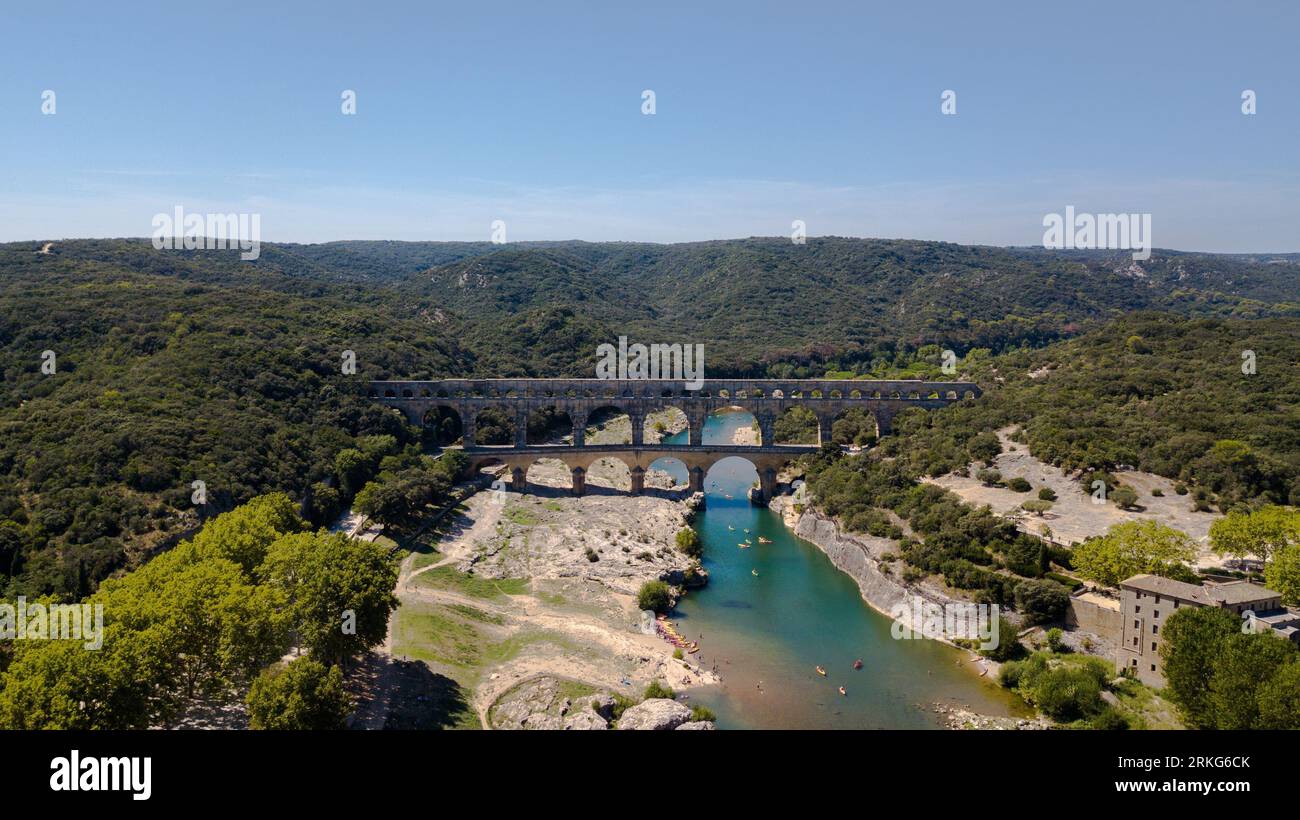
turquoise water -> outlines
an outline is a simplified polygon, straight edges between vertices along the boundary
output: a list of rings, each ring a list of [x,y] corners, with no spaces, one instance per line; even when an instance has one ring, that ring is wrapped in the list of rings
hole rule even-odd
[[[987,715],[1023,714],[1017,700],[969,667],[969,655],[933,641],[892,639],[889,619],[866,606],[855,583],[813,545],[793,536],[774,512],[749,504],[746,491],[758,479],[752,464],[731,457],[716,464],[705,479],[707,504],[695,523],[704,544],[704,563],[710,574],[710,585],[683,598],[673,616],[683,635],[699,640],[704,666],[715,667],[724,680],[720,687],[698,687],[689,693],[692,702],[704,703],[718,714],[719,728],[939,728],[939,717],[932,712],[933,704],[961,705]],[[712,415],[705,427],[704,441],[728,444],[735,429],[753,422],[747,412]],[[686,474],[678,462],[657,464],[683,482]],[[864,662],[862,671],[851,668],[858,657]],[[743,550],[737,545],[748,538],[754,545]],[[685,444],[685,433],[667,440]],[[814,670],[818,664],[828,672],[824,678]],[[759,543],[759,535],[773,542]]]

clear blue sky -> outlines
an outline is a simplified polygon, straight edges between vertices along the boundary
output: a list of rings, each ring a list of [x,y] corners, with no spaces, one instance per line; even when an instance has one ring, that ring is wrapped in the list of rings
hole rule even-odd
[[[399,239],[488,239],[492,220],[505,219],[509,238],[674,241],[789,233],[791,220],[804,219],[809,233],[932,239],[981,244],[1039,244],[1045,212],[1150,212],[1157,247],[1221,251],[1298,251],[1300,241],[1300,4],[1163,2],[1025,3],[704,3],[475,3],[176,3],[7,2],[0,62],[0,240],[149,235],[153,214],[170,210],[258,212],[264,240]],[[357,116],[339,113],[343,89],[357,91]],[[1241,115],[1242,90],[1258,93],[1258,114]],[[939,113],[944,89],[957,92],[957,116]],[[655,116],[640,114],[644,88],[658,96]],[[43,90],[56,91],[57,114],[41,115]]]

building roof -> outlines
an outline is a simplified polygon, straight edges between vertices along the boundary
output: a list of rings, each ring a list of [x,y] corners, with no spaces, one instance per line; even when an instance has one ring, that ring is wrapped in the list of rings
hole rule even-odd
[[[1248,603],[1281,597],[1280,593],[1268,589],[1262,586],[1241,580],[1224,583],[1208,584],[1204,587],[1211,598],[1219,602],[1231,605]]]
[[[1121,583],[1121,587],[1156,595],[1162,595],[1180,600],[1206,605],[1236,605],[1268,600],[1281,597],[1279,593],[1243,580],[1221,583],[1197,585],[1149,574],[1132,576]]]
[[[1155,575],[1141,574],[1129,578],[1119,584],[1123,588],[1127,588],[1150,594],[1156,594],[1206,605],[1213,603],[1204,591],[1204,587]]]

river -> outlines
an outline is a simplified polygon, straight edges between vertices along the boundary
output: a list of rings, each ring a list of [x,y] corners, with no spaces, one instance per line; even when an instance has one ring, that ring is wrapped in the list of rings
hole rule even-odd
[[[793,535],[774,512],[749,504],[747,490],[758,479],[754,467],[743,459],[729,458],[716,464],[705,479],[706,506],[694,523],[704,545],[703,561],[710,574],[710,585],[685,597],[672,615],[683,635],[700,641],[700,656],[724,678],[722,686],[695,688],[690,693],[691,702],[705,704],[717,714],[719,728],[825,729],[941,728],[940,716],[933,712],[934,704],[958,705],[986,715],[1026,714],[1023,703],[968,667],[969,654],[931,640],[893,640],[890,619],[868,607],[852,579],[838,570],[817,547]],[[738,411],[711,415],[704,430],[704,442],[730,443],[735,429],[753,423],[750,414]],[[678,461],[656,464],[685,482],[685,470]],[[684,432],[665,440],[669,443],[686,443]],[[856,658],[864,662],[861,671],[852,668]],[[754,545],[743,549],[737,545],[747,539]],[[824,678],[814,670],[819,665],[827,671]]]

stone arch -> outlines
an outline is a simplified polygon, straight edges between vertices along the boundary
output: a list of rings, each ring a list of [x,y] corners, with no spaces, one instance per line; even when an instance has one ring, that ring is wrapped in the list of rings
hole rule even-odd
[[[510,446],[515,443],[516,427],[513,409],[505,407],[487,406],[470,410],[474,415],[474,441],[477,446]]]
[[[562,440],[572,436],[573,428],[573,419],[566,410],[554,404],[531,408],[527,416],[525,443],[530,446],[563,444]]]
[[[829,421],[830,425],[829,440],[837,445],[866,447],[872,445],[880,434],[877,418],[869,406],[858,405],[844,408],[830,416]],[[824,435],[823,441],[827,440]]]
[[[605,487],[615,491],[625,493],[632,490],[631,477],[633,469],[640,469],[634,464],[630,465],[621,458],[613,455],[605,455],[594,459],[586,465],[586,488],[589,493],[594,486]]]
[[[756,424],[757,418],[752,409],[733,402],[712,408],[704,419],[706,425],[709,418],[731,414],[744,414],[747,418],[741,422],[752,429]],[[704,441],[701,436],[702,444],[730,445],[735,443],[733,436],[724,441],[720,439],[716,440]],[[749,442],[756,443],[756,438]],[[744,434],[747,438],[750,434]]]
[[[453,444],[463,436],[463,420],[457,409],[448,404],[437,404],[425,412],[421,421],[422,434],[426,444],[432,444],[439,447]]]
[[[818,428],[817,415],[806,404],[794,404],[781,411],[775,418],[773,444],[803,444],[816,445],[818,441]]]
[[[647,470],[646,486],[657,486],[660,482],[651,477],[651,474],[656,473],[667,475],[672,482],[670,489],[681,489],[689,484],[689,468],[685,462],[674,456],[664,456],[652,461]]]
[[[585,444],[632,444],[631,415],[624,407],[614,404],[603,404],[587,412]],[[593,432],[597,434],[598,442],[592,442]],[[615,436],[615,431],[621,432]]]
[[[647,413],[643,423],[643,441],[647,444],[659,443],[665,439],[679,432],[685,432],[689,441],[690,420],[688,415],[682,408],[672,405],[664,405],[653,411],[654,415]]]

